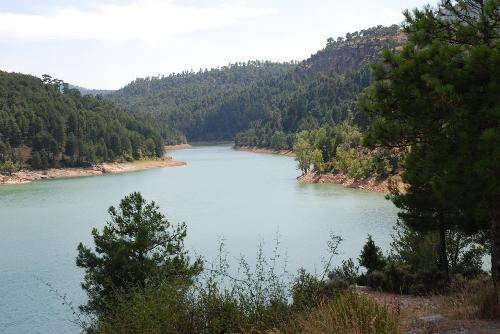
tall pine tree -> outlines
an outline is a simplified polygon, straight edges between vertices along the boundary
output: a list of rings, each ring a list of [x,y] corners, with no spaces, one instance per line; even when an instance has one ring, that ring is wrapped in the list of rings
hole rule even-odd
[[[410,227],[421,230],[438,230],[441,235],[441,265],[447,269],[445,230],[453,228],[470,233],[489,233],[491,244],[492,272],[494,281],[500,280],[500,147],[499,143],[500,125],[500,105],[498,95],[500,88],[500,48],[499,35],[500,25],[499,0],[444,0],[435,8],[427,7],[423,9],[405,13],[406,19],[404,26],[409,40],[400,54],[386,53],[382,64],[375,67],[376,82],[371,90],[368,108],[377,117],[367,136],[368,143],[385,146],[411,148],[405,162],[404,180],[409,186],[406,193],[393,193],[393,199],[396,205],[403,209],[401,216]]]

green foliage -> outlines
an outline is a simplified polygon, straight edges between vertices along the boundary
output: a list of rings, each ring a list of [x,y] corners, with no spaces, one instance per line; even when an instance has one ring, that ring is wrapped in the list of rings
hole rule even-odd
[[[376,81],[370,92],[368,108],[376,118],[366,138],[365,142],[390,148],[397,147],[404,149],[411,147],[404,163],[403,181],[409,185],[405,193],[394,193],[392,198],[397,207],[401,209],[400,217],[411,227],[423,231],[440,231],[441,267],[447,267],[444,240],[445,231],[460,230],[470,234],[491,232],[492,273],[495,279],[500,278],[500,216],[499,209],[500,187],[498,175],[500,156],[498,141],[498,122],[500,78],[500,29],[498,0],[481,1],[477,0],[460,1],[449,0],[441,2],[435,9],[429,7],[406,13],[405,30],[408,34],[408,42],[399,54],[385,52],[383,64],[373,67]]]
[[[331,297],[333,291],[329,291],[326,282],[311,274],[306,272],[304,269],[300,269],[292,287],[293,309],[296,310],[305,310],[317,305],[327,297]]]
[[[347,260],[343,260],[341,265],[330,272],[328,276],[330,280],[334,281],[335,280],[341,280],[345,282],[348,286],[353,285],[357,283],[359,279],[359,267],[355,265],[353,260],[350,258]]]
[[[297,159],[299,169],[304,173],[307,173],[311,166],[312,162],[312,157],[313,149],[305,138],[306,134],[305,132],[300,132],[298,135],[293,147],[293,150],[296,155],[296,161]]]
[[[320,173],[324,172],[325,168],[325,164],[323,160],[323,156],[321,151],[318,149],[314,149],[311,154],[311,159],[314,170],[315,171],[319,173]]]
[[[361,151],[357,149],[352,148],[348,149],[341,147],[337,149],[334,165],[335,169],[343,173],[356,180],[364,178],[369,176],[374,173],[374,162],[372,156]]]
[[[386,261],[384,257],[381,249],[377,246],[373,240],[371,235],[368,235],[367,241],[363,247],[360,255],[359,260],[360,265],[366,268],[368,272],[382,269],[385,265]]]
[[[34,153],[33,151],[30,161],[31,167],[34,169],[39,169],[44,170],[48,168],[49,167],[48,156],[46,152],[44,151],[38,152],[40,151],[35,151]]]
[[[409,265],[415,270],[436,270],[439,266],[439,255],[437,251],[439,243],[439,235],[435,232],[421,232],[415,231],[409,228],[403,223],[399,221],[396,225],[391,245],[392,251],[391,258]],[[485,238],[471,237],[458,230],[451,230],[446,233],[447,255],[450,262],[450,272],[453,274],[459,274],[472,279],[482,273],[483,259],[487,252],[487,247],[484,246],[485,242]]]
[[[264,256],[263,245],[259,246],[254,267],[250,266],[245,258],[241,258],[236,272],[230,269],[223,241],[220,245],[219,257],[200,274],[201,266],[200,258],[191,265],[183,246],[185,235],[185,225],[172,227],[153,202],[147,203],[139,193],[133,193],[122,200],[118,209],[111,207],[109,211],[111,218],[101,233],[94,229],[92,233],[96,247],[94,251],[80,244],[78,250],[77,265],[85,269],[85,280],[82,285],[89,297],[88,303],[81,308],[90,317],[83,321],[79,320],[83,330],[89,333],[242,333],[262,332],[279,328],[290,322],[294,315],[306,307],[336,296],[347,287],[334,284],[329,280],[301,271],[295,280],[286,271],[286,262],[279,253],[278,239],[271,257]],[[329,244],[330,256],[325,265],[325,273],[330,270],[330,265],[341,241],[340,237],[332,235]],[[340,268],[338,272],[349,272]],[[353,263],[343,265],[349,268]]]
[[[411,229],[401,221],[398,221],[395,226],[391,246],[391,258],[398,262],[405,263],[416,269],[420,269],[429,270],[438,266],[438,252],[439,236],[435,233],[419,232]]]
[[[134,113],[146,113],[152,116],[160,122],[169,124],[176,129],[182,131],[190,141],[209,140],[232,140],[237,133],[248,129],[253,122],[264,117],[273,96],[281,93],[294,83],[276,79],[281,77],[294,67],[294,63],[279,63],[255,61],[251,61],[247,63],[238,63],[209,70],[205,69],[197,72],[184,72],[167,76],[138,79],[109,96],[113,100],[126,104]]]
[[[325,48],[301,63],[278,63],[255,61],[233,64],[215,69],[138,79],[107,97],[128,106],[135,114],[144,112],[182,132],[190,141],[209,140],[232,140],[236,137],[236,146],[262,146],[277,149],[291,149],[293,135],[302,130],[310,130],[323,125],[335,125],[347,120],[364,127],[368,121],[357,105],[356,101],[360,92],[371,83],[370,63],[379,58],[384,47],[393,48],[399,44],[399,26],[384,27],[379,26],[349,34],[337,41],[328,42]]]
[[[370,150],[361,147],[362,143],[362,134],[358,127],[343,122],[342,124],[334,126],[323,126],[313,130],[301,130],[295,137],[295,142],[293,147],[300,169],[305,173],[312,165],[315,172],[322,173],[326,171],[333,171],[343,173],[354,179],[360,179],[375,175],[380,176],[386,176],[392,173],[397,173],[398,167],[397,154],[390,150],[384,150],[380,149]]]
[[[69,88],[64,82],[45,75],[43,81],[33,76],[13,73],[0,72],[0,162],[7,160],[21,160],[21,156],[16,150],[27,147],[33,149],[31,164],[34,169],[45,169],[51,165],[79,165],[90,162],[103,161],[129,157],[139,158],[144,157],[161,157],[163,153],[163,141],[176,143],[183,140],[182,136],[165,126],[160,126],[143,116],[126,113],[114,104],[98,96],[82,96],[77,90]]]
[[[100,317],[86,329],[87,333],[115,334],[136,333],[150,334],[157,333],[194,333],[196,328],[196,322],[192,320],[195,315],[192,305],[187,297],[185,289],[162,283],[153,288],[147,287],[144,290],[136,292],[128,296],[117,294],[115,299],[106,317]]]
[[[391,254],[386,260],[384,265],[380,265],[377,269],[368,272],[365,279],[368,285],[377,289],[399,293],[425,294],[446,291],[448,283],[446,275],[440,267],[438,250],[440,242],[438,232],[419,232],[411,229],[399,220],[396,225],[391,246]],[[458,231],[449,231],[446,236],[447,256],[450,260],[450,269],[453,279],[457,277],[475,278],[482,274],[482,259],[487,251],[481,245],[483,241],[469,237]],[[374,245],[370,247],[373,253]]]
[[[7,175],[11,175],[20,169],[16,166],[18,165],[9,160],[7,160],[3,162],[0,162],[0,173],[6,174]]]
[[[294,134],[286,134],[282,131],[275,131],[271,130],[268,126],[260,126],[258,127],[253,127],[245,131],[239,133],[234,137],[236,147],[246,146],[257,147],[267,147],[276,150],[287,150],[291,149],[294,139]]]
[[[136,289],[143,290],[146,286],[153,287],[155,281],[159,283],[179,280],[188,285],[193,277],[200,272],[202,264],[199,258],[192,265],[182,244],[186,235],[185,223],[174,227],[167,221],[154,202],[147,203],[139,193],[132,193],[124,198],[121,202],[119,208],[110,207],[109,211],[110,219],[101,233],[93,228],[92,233],[95,245],[95,251],[79,243],[76,265],[85,269],[85,279],[81,286],[87,292],[89,300],[81,309],[91,314],[102,315],[106,314],[116,301],[116,296],[126,296],[133,293]]]
[[[291,314],[288,302],[288,286],[283,275],[277,272],[275,252],[271,260],[263,255],[262,245],[258,250],[255,268],[250,268],[245,259],[241,259],[237,272],[242,274],[241,278],[230,274],[223,243],[221,242],[219,260],[205,270],[205,274],[197,279],[194,284],[187,284],[182,280],[169,280],[161,279],[147,282],[143,289],[134,289],[131,294],[118,293],[106,314],[98,317],[85,327],[88,333],[94,333],[223,333],[260,331],[273,328],[288,320]]]
[[[8,160],[12,160],[11,161],[15,158],[15,153],[8,142],[3,142],[0,137],[0,162],[4,162]]]

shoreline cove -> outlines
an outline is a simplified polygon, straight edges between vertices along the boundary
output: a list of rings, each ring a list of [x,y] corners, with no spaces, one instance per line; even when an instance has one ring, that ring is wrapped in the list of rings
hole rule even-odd
[[[176,167],[188,165],[183,161],[177,161],[167,154],[172,151],[193,148],[191,144],[186,143],[182,144],[172,145],[165,146],[165,156],[161,159],[139,160],[131,162],[108,162],[95,164],[90,167],[51,168],[46,170],[30,170],[24,169],[9,175],[0,174],[0,186],[5,185],[14,185],[25,184],[39,180],[45,180],[94,176],[98,176],[108,174],[117,174],[141,171],[155,168]],[[393,179],[397,183],[398,189],[404,191],[400,176],[395,176],[384,179],[379,179],[375,177],[371,177],[359,180],[356,180],[342,173],[324,173],[308,172],[296,177],[298,182],[306,184],[334,184],[349,188],[381,193],[389,193],[389,187]],[[249,146],[233,146],[233,150],[262,154],[273,154],[291,157],[296,156],[292,150],[276,150],[268,148]],[[206,143],[191,143],[194,145],[214,145],[215,143],[204,142]]]

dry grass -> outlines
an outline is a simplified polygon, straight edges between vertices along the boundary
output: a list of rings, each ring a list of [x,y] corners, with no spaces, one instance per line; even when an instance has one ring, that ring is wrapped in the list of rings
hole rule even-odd
[[[400,323],[403,329],[415,334],[426,333],[476,333],[485,334],[500,333],[500,325],[498,297],[494,292],[493,285],[489,278],[470,282],[463,282],[455,287],[454,292],[447,295],[422,296],[402,295],[372,291],[366,292],[381,305],[386,305],[398,314]],[[418,322],[417,318],[429,316],[439,314],[444,317],[440,322],[426,325]]]
[[[399,319],[401,326],[405,329],[409,329],[414,327],[417,318],[440,313],[440,299],[434,296],[425,296],[405,295],[390,293],[386,293],[375,291],[366,291],[379,305],[385,305],[399,315]]]
[[[394,334],[402,332],[398,315],[386,305],[380,305],[368,295],[359,294],[354,291],[349,291],[336,298],[335,298],[300,316],[293,322],[285,332],[288,333],[319,334],[344,334],[348,333],[357,334]]]
[[[463,283],[455,287],[455,292],[449,297],[443,299],[442,307],[445,313],[452,317],[460,319],[475,319],[496,320],[500,320],[500,288],[494,286],[491,280],[487,279],[480,279],[471,282]]]

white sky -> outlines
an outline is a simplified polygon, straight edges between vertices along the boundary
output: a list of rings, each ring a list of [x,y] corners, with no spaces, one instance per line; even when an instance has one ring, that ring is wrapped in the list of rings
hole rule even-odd
[[[66,0],[0,0],[0,69],[39,75],[47,73],[71,83],[89,88],[114,89],[121,87],[137,77],[224,65],[235,62],[258,59],[279,61],[290,60],[302,60],[323,47],[328,37],[338,37],[354,31],[380,24],[389,25],[403,21],[402,11],[407,8],[421,7],[429,2],[434,3],[438,0],[362,0],[352,1],[330,0],[257,0],[253,1],[233,0],[222,1],[200,0],[171,1],[167,0],[88,0],[84,1]]]

